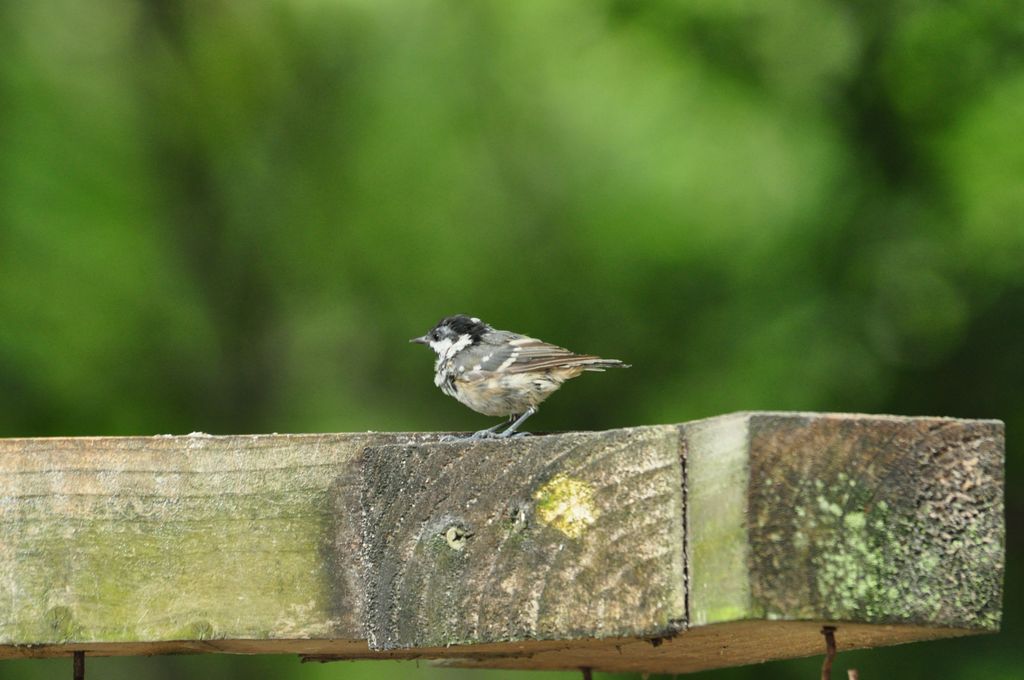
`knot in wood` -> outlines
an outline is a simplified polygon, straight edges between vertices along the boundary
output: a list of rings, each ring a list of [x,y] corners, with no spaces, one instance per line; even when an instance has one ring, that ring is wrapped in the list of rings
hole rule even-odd
[[[446,542],[450,548],[457,551],[461,551],[465,548],[467,539],[474,534],[467,529],[458,525],[452,525],[447,528],[444,534]]]

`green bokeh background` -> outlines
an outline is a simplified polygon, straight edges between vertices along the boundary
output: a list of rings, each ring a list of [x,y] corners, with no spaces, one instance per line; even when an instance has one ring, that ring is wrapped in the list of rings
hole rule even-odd
[[[743,409],[831,410],[1001,418],[1007,423],[1008,574],[1000,635],[841,654],[836,669],[857,666],[863,678],[1010,679],[1024,676],[1021,574],[1024,275],[1024,1],[929,2],[528,0],[486,2],[361,0],[180,1],[40,0],[0,2],[0,436],[470,429],[492,424],[435,391],[428,352],[405,343],[447,313],[463,312],[576,349],[629,360],[631,371],[581,379],[549,402],[530,424],[537,429],[581,429],[682,421]],[[90,677],[486,680],[518,674],[434,669],[409,662],[300,664],[293,657],[203,657],[90,659]],[[816,678],[820,658],[700,674],[708,678]],[[47,678],[71,673],[69,660],[0,662],[2,678]]]

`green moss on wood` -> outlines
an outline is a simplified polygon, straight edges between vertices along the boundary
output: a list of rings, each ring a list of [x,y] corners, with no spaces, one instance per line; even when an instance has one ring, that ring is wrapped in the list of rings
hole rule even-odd
[[[351,613],[359,610],[358,593],[346,592],[346,570],[357,570],[354,550],[334,561],[334,538],[346,524],[358,526],[361,517],[339,514],[328,492],[361,452],[367,435],[178,437],[0,441],[0,559],[0,643],[35,644],[74,641],[148,641],[234,637],[361,637],[361,628]],[[380,435],[373,440],[395,440],[393,435]]]
[[[751,416],[751,476],[749,521],[752,592],[758,607],[770,618],[843,620],[885,623],[917,623],[981,629],[998,628],[1003,560],[1001,424],[991,422],[871,417],[847,419],[793,415]]]
[[[841,620],[991,630],[999,624],[1003,566],[1002,429],[994,422],[796,414],[740,414],[686,425],[559,435],[506,442],[410,445],[424,437],[365,435],[34,440],[0,442],[0,645],[228,640],[368,639],[373,649],[527,640],[658,636],[681,627],[753,619]]]

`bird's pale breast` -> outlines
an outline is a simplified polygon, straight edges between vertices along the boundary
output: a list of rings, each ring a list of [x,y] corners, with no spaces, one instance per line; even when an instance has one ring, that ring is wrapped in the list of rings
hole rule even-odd
[[[453,389],[451,395],[468,407],[483,414],[493,416],[506,416],[520,414],[538,405],[559,388],[564,381],[579,375],[582,369],[577,367],[543,372],[510,374],[486,371],[473,371],[455,376],[452,382]]]

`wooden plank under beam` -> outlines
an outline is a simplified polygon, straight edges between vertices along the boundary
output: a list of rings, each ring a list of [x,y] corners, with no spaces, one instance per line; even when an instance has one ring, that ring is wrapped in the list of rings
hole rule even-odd
[[[0,657],[65,656],[78,649],[97,655],[187,652],[292,653],[338,658],[431,658],[466,666],[683,672],[821,652],[820,625],[835,624],[840,649],[995,631],[999,626],[1004,556],[1003,495],[1003,425],[997,421],[801,413],[743,413],[684,424],[526,438],[499,442],[443,443],[428,434],[262,435],[0,440]]]

